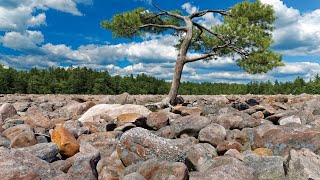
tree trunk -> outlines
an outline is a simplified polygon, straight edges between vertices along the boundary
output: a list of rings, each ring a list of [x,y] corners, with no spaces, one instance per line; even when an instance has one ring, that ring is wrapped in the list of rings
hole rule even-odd
[[[169,103],[171,104],[175,104],[176,97],[177,97],[180,85],[180,82],[184,65],[185,64],[183,60],[182,60],[178,57],[177,61],[175,65],[174,72],[174,76],[171,84],[171,88],[169,94]]]
[[[190,18],[186,17],[184,20],[186,24],[186,30],[187,28],[186,34],[181,45],[175,66],[174,71],[174,75],[169,94],[168,99],[169,97],[169,103],[171,104],[175,104],[176,97],[177,97],[180,85],[180,82],[184,65],[185,65],[187,57],[187,54],[189,47],[190,46],[193,34],[193,24]]]

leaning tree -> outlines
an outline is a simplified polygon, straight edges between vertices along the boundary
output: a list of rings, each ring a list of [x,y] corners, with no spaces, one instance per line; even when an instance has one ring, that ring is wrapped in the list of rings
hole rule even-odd
[[[166,11],[153,4],[155,11],[143,8],[139,8],[128,12],[114,15],[111,20],[106,20],[101,23],[102,27],[112,31],[115,38],[119,37],[132,38],[136,36],[143,36],[147,33],[165,34],[169,33],[175,35],[179,38],[179,42],[176,46],[178,53],[174,69],[174,75],[169,95],[166,99],[168,103],[173,104],[178,94],[183,67],[187,63],[203,60],[205,61],[214,60],[218,57],[231,56],[242,69],[247,72],[253,74],[267,72],[275,67],[283,65],[281,56],[270,50],[272,42],[272,32],[274,28],[273,24],[275,17],[273,8],[269,5],[264,4],[259,1],[253,2],[241,2],[228,10],[230,11],[209,9],[195,12],[185,15],[180,10],[170,11]],[[210,28],[198,22],[200,18],[208,13],[213,13],[218,15],[223,22]],[[195,53],[200,55],[195,56],[189,56]]]

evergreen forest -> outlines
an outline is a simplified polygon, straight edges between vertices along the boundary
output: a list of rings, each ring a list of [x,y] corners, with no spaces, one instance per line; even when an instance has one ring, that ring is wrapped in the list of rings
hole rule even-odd
[[[84,67],[71,67],[67,68],[53,67],[43,69],[33,68],[27,71],[23,71],[10,68],[5,68],[0,64],[0,94],[12,94],[16,93],[27,94],[112,94],[120,94],[126,92],[130,94],[166,94],[169,92],[170,82],[143,74],[135,76],[132,75],[123,77],[118,75],[112,76],[106,71],[99,71]],[[268,95],[277,94],[300,94],[304,93],[311,94],[320,94],[320,78],[317,74],[312,80],[306,82],[303,78],[297,77],[293,82],[281,82],[275,81],[273,84],[271,81],[263,82],[251,82],[246,84],[224,83],[209,83],[183,82],[178,94],[207,95],[232,94],[264,94]]]

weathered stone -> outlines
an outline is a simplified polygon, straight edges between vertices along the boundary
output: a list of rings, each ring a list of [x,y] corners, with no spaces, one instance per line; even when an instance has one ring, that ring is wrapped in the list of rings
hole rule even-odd
[[[65,128],[75,136],[76,138],[82,135],[83,134],[89,134],[89,128],[85,127],[82,126],[81,122],[80,122],[76,120],[69,120],[71,121],[66,121],[63,125],[64,129]]]
[[[302,149],[298,151],[294,150],[295,149],[290,150],[289,156],[287,158],[285,162],[285,167],[287,175],[286,174],[286,179],[290,180],[305,179],[311,179],[315,180],[320,179],[320,170],[319,172],[320,166],[320,156],[317,155],[308,149],[302,148],[304,149]]]
[[[135,113],[140,114],[145,117],[150,113],[152,112],[146,108],[146,107],[138,105],[128,104],[123,105],[117,104],[100,104],[92,107],[81,116],[78,120],[83,123],[86,122],[92,122],[94,117],[97,116],[101,116],[99,115],[106,114],[110,116],[110,117],[114,119],[121,114],[130,113]]]
[[[67,179],[88,180],[96,180],[98,176],[97,172],[95,167],[100,159],[100,153],[94,147],[89,144],[84,143],[86,144],[81,144],[80,148],[80,152],[71,157],[70,160],[72,162],[72,166],[70,168],[67,173]]]
[[[14,149],[10,150],[0,148],[0,179],[6,180],[7,179],[17,179],[26,180],[24,179],[30,180],[37,179],[46,180],[50,180],[54,177],[62,174],[62,172],[52,167],[49,163],[38,158],[29,153]]]
[[[73,103],[56,110],[55,112],[59,113],[60,114],[69,119],[73,119],[73,120],[77,119],[80,115],[84,114],[87,110],[95,105],[95,103],[91,101],[87,102],[79,103]]]
[[[254,150],[253,153],[260,156],[273,156],[272,150],[271,152],[269,149],[265,148],[258,148]]]
[[[245,165],[255,170],[254,173],[255,179],[264,180],[285,180],[285,172],[283,166],[284,158],[279,156],[267,156],[261,157],[254,154],[248,154],[243,161]]]
[[[73,134],[63,127],[61,126],[57,126],[53,131],[51,135],[51,141],[58,145],[59,151],[59,153],[67,157],[70,157],[79,152],[80,145],[79,144],[73,135]]]
[[[235,149],[230,149],[223,155],[226,156],[227,156],[235,158],[241,161],[243,161],[245,157],[245,156],[237,150]]]
[[[10,141],[8,138],[2,137],[0,134],[0,147],[3,147],[8,148],[9,147],[11,142]]]
[[[122,132],[118,131],[112,131],[110,132],[100,132],[92,134],[85,134],[79,137],[78,140],[80,143],[81,144],[87,143],[90,144],[99,151],[102,157],[107,157],[111,155],[116,149],[118,143],[122,134]]]
[[[252,98],[251,98],[247,100],[246,99],[246,103],[250,106],[260,105],[259,104],[259,103],[256,99]]]
[[[186,158],[187,156],[186,162],[190,169],[198,171],[203,172],[211,166],[214,157],[218,156],[216,149],[214,147],[207,143],[202,143],[192,146],[187,152]]]
[[[210,120],[207,117],[194,115],[188,115],[190,116],[186,116],[176,119],[171,125],[174,127],[176,135],[178,137],[183,134],[188,134],[188,135],[197,137],[200,130],[204,128],[208,125],[210,124]]]
[[[161,128],[167,126],[169,122],[169,118],[166,113],[162,112],[154,112],[150,113],[147,117],[147,121],[146,122],[148,126],[155,130],[159,130]]]
[[[174,162],[162,161],[155,159],[151,159],[141,163],[139,168],[138,168],[137,172],[145,178],[148,179],[155,179],[164,180],[168,179],[169,180],[173,179],[178,180],[187,180],[188,178],[188,170],[187,166],[183,163],[179,162]]]
[[[51,163],[51,166],[58,170],[60,170],[65,173],[67,173],[69,169],[72,165],[72,163],[70,161],[66,160],[57,160],[59,161],[55,161]]]
[[[207,142],[216,147],[218,144],[224,141],[227,135],[226,131],[224,127],[218,124],[213,123],[200,130],[199,135],[199,140],[202,142]]]
[[[123,180],[146,180],[143,176],[136,172],[129,174],[125,176],[124,176]]]
[[[251,116],[256,119],[264,119],[264,114],[260,111],[253,113]]]
[[[159,137],[146,130],[142,128],[137,127],[129,130],[123,134],[118,145],[117,150],[119,156],[122,161],[126,166],[150,159],[154,158],[162,160],[173,161],[173,162],[178,161],[184,162],[185,158],[185,154],[177,146],[173,145],[172,140]]]
[[[56,156],[59,152],[58,146],[56,144],[52,143],[40,143],[29,147],[21,148],[19,148],[19,150],[30,153],[31,154],[39,158],[48,162],[52,162],[56,157]]]
[[[231,141],[233,140],[229,141],[225,141],[219,144],[218,143],[217,149],[217,151],[219,154],[223,154],[230,149],[235,149],[239,151],[242,151],[242,147],[243,148],[241,144],[239,142],[235,141]]]
[[[11,140],[10,148],[11,147],[15,148],[26,147],[31,146],[37,144],[36,138],[32,128],[29,125],[25,124],[21,124],[7,129],[1,134]]]
[[[17,112],[25,112],[27,111],[30,106],[31,108],[31,102],[16,102],[14,103],[13,104],[13,105]]]
[[[243,123],[243,119],[242,117],[228,114],[222,114],[217,117],[217,123],[223,126],[224,128],[229,129],[238,129]]]
[[[238,103],[234,103],[233,102],[232,107],[240,111],[242,111],[250,108],[248,104],[241,102],[236,102]]]
[[[123,164],[116,151],[114,151],[111,155],[111,156],[103,158],[99,161],[97,165],[98,179],[110,180],[117,179],[121,176],[125,167]]]
[[[117,122],[118,122],[120,126],[127,123],[131,123],[135,121],[137,119],[141,117],[143,115],[136,113],[124,113],[126,114],[121,114],[117,116]]]
[[[198,179],[205,180],[254,180],[254,170],[244,165],[243,163],[236,159],[231,157],[215,157],[214,162],[205,173],[203,172],[198,172],[196,171],[189,173],[190,177],[189,179],[192,180],[200,180]]]
[[[227,138],[225,139],[230,140],[231,140],[239,142],[243,147],[245,149],[251,150],[250,140],[249,135],[244,131],[246,130],[239,131],[241,130],[235,129],[233,130],[228,130],[227,133]]]
[[[263,125],[256,128],[255,130],[253,142],[253,148],[260,148],[258,147],[265,148],[263,147],[270,149],[274,155],[287,155],[291,149],[295,149],[308,148],[315,152],[320,150],[320,132],[316,129],[312,129],[304,127],[299,126],[295,127],[283,126],[267,125]]]
[[[9,103],[7,103],[3,104],[0,108],[0,123],[5,121],[8,118],[12,117],[16,115],[18,115],[16,110],[13,105]]]
[[[288,116],[290,117],[282,118],[280,119],[279,122],[280,125],[285,125],[291,123],[296,123],[301,124],[301,121],[299,117],[292,116]]]
[[[32,107],[31,109],[30,107],[26,113],[25,124],[29,124],[32,127],[42,127],[48,129],[52,128],[53,126],[53,125],[49,118],[42,113],[38,108],[34,108]]]
[[[192,115],[202,115],[203,111],[201,108],[197,107],[192,107],[177,105],[179,106],[175,106],[172,111],[174,113],[179,114],[183,116]]]
[[[173,127],[171,126],[168,126],[164,127],[155,132],[156,135],[164,138],[173,139],[175,136],[175,132]]]

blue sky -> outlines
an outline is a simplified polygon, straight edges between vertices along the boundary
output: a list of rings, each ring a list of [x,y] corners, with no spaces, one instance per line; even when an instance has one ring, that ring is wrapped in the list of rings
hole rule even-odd
[[[149,35],[145,39],[137,38],[132,40],[126,39],[113,39],[111,32],[102,29],[99,24],[102,20],[109,19],[115,14],[141,7],[152,8],[150,4],[151,0],[36,0],[0,0],[0,64],[19,69],[29,69],[33,67],[45,68],[52,66],[85,66],[101,70],[107,70],[112,74],[126,75],[143,73],[168,80],[172,79],[174,62],[177,53],[173,46],[177,41],[176,37],[169,35]],[[308,80],[320,72],[320,0],[261,0],[262,2],[273,6],[278,17],[275,23],[276,29],[273,34],[274,43],[273,48],[276,52],[281,53],[286,66],[275,69],[266,74],[252,75],[244,72],[236,66],[231,58],[220,58],[216,61],[191,63],[186,65],[183,77],[183,81],[234,82],[239,82],[275,80],[288,81],[300,76]],[[221,1],[215,0],[195,0],[191,1],[185,0],[166,1],[160,0],[153,0],[153,2],[164,9],[181,9],[186,15],[193,10],[214,9],[226,9],[242,1],[236,0]],[[221,23],[221,19],[211,13],[198,21],[204,25],[211,26]]]

